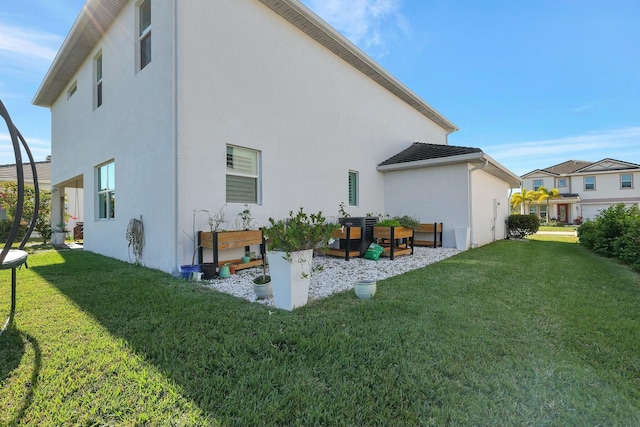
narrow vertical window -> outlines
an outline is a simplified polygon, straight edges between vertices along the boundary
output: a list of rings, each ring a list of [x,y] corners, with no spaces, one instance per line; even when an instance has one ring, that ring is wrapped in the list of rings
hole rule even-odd
[[[95,109],[101,106],[103,101],[102,96],[103,95],[102,90],[102,73],[103,75],[102,68],[102,53],[99,53],[95,60],[94,67],[95,65]]]
[[[620,184],[621,188],[625,189],[629,188],[627,189],[633,188],[633,175],[631,174],[624,174],[620,175]]]
[[[77,81],[74,81],[74,82],[70,87],[67,92],[67,99],[69,99],[74,95],[77,90]]]
[[[138,7],[139,11],[138,30],[140,69],[141,70],[151,62],[151,0],[143,0]]]
[[[115,218],[115,163],[112,161],[97,168],[97,178],[98,186],[97,190],[99,219],[108,219]]]
[[[353,171],[349,171],[348,180],[348,194],[349,206],[358,206],[358,173]]]

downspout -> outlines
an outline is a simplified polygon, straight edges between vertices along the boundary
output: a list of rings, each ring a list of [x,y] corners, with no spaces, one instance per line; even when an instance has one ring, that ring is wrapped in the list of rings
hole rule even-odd
[[[473,215],[473,205],[472,201],[473,189],[471,174],[475,171],[480,169],[484,169],[488,165],[489,161],[485,158],[484,164],[474,167],[469,170],[468,177],[468,220],[470,232],[469,239],[470,237],[470,248],[474,248]]]
[[[174,8],[173,33],[173,50],[172,54],[173,68],[172,88],[173,106],[173,159],[174,163],[173,172],[173,214],[173,242],[172,246],[174,262],[172,268],[172,274],[179,275],[178,265],[180,264],[178,246],[179,235],[178,231],[179,227],[179,201],[180,195],[178,191],[179,187],[179,165],[178,154],[179,149],[178,144],[178,115],[177,94],[178,90],[177,85],[178,60],[177,56],[178,28],[178,0],[174,0],[173,4]]]

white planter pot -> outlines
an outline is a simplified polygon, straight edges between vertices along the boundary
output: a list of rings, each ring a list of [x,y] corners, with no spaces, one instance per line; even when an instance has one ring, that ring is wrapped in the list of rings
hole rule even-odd
[[[365,299],[369,299],[373,298],[376,292],[377,288],[377,280],[360,280],[355,283],[354,286],[355,293],[358,298]]]
[[[268,259],[275,307],[291,311],[295,308],[307,305],[311,271],[313,251],[312,249],[302,251],[294,252],[290,253],[290,260],[286,260],[286,252],[273,251],[268,253]]]
[[[51,237],[51,244],[54,245],[62,245],[65,243],[66,233],[64,232],[52,232]]]

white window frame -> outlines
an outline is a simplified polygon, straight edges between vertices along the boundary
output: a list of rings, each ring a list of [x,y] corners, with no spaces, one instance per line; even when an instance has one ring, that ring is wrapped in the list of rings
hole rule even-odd
[[[348,200],[349,206],[359,206],[359,174],[357,171],[349,170],[348,175]],[[352,195],[351,191],[352,183],[353,179],[353,189],[355,193]]]
[[[116,189],[115,182],[116,177],[115,172],[115,163],[113,159],[96,167],[96,201],[97,207],[96,211],[98,220],[110,220],[115,218],[115,193]],[[101,172],[104,170],[107,174],[107,184],[102,187]],[[102,200],[105,200],[106,204],[104,211],[104,216],[101,207]]]
[[[633,189],[633,175],[634,174],[631,173],[627,174],[621,174],[620,177],[620,188],[625,190],[628,189]],[[625,175],[629,177],[628,181],[624,179]],[[624,186],[625,182],[629,182],[627,186]]]
[[[261,152],[251,148],[228,144],[226,146],[226,162],[225,191],[225,199],[227,203],[256,204],[261,204]],[[228,183],[226,178],[230,176],[244,178],[249,178],[255,180],[255,199],[244,199],[236,197],[230,197],[228,189]],[[229,150],[237,149],[252,153],[255,155],[255,173],[250,173],[237,170],[232,167],[229,167]]]
[[[567,186],[567,178],[558,178],[558,183],[557,187],[560,188],[566,188]]]
[[[537,191],[540,187],[544,186],[544,180],[542,179],[533,179],[532,181],[533,191]],[[536,186],[536,182],[539,182],[540,184]]]
[[[151,40],[152,19],[151,14],[152,0],[140,0],[136,6],[136,33],[138,37],[136,49],[136,72],[140,71],[152,62],[152,38]],[[141,9],[143,5],[148,2],[150,14],[149,23],[146,27],[143,28],[142,17],[143,15]],[[145,58],[143,54],[143,46],[148,40],[148,62],[143,62]]]
[[[101,49],[94,58],[94,109],[97,109],[102,106],[103,102],[103,60],[102,51]]]
[[[583,185],[584,191],[595,191],[596,189],[596,177],[594,176],[585,176],[583,179]],[[593,181],[592,186],[593,184],[593,188],[588,188],[588,185],[592,185],[586,181],[590,179],[594,180]]]

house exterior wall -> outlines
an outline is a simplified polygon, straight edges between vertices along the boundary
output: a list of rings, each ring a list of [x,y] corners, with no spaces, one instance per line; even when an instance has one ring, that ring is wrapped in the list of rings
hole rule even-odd
[[[467,163],[416,169],[400,170],[386,173],[384,183],[385,202],[384,213],[393,216],[409,215],[418,219],[423,223],[443,222],[443,247],[456,247],[455,234],[455,227],[469,227],[469,205],[468,192],[469,188]]]
[[[84,184],[84,249],[124,260],[130,259],[125,233],[130,219],[142,217],[145,229],[145,245],[142,261],[144,265],[170,271],[174,268],[176,231],[174,213],[175,177],[174,173],[173,80],[173,1],[155,1],[153,8],[152,61],[143,70],[136,72],[135,2],[128,3],[93,51],[87,58],[69,83],[77,82],[77,91],[69,98],[65,89],[52,107],[52,181],[56,186],[75,177],[82,177]],[[116,214],[114,219],[98,220],[96,186],[96,166],[111,160],[115,160],[116,188]],[[103,105],[94,110],[94,57],[101,49],[103,60]]]
[[[509,184],[481,169],[470,172],[471,176],[472,186],[471,190],[473,203],[471,212],[473,224],[471,229],[470,242],[472,247],[482,246],[497,240],[501,240],[507,238],[506,224],[509,214],[509,200],[508,196]]]
[[[446,144],[446,131],[342,60],[259,2],[252,0],[193,0],[179,3],[178,91],[179,95],[178,124],[180,139],[179,172],[181,229],[192,227],[190,213],[195,209],[217,210],[225,204],[226,143],[256,150],[262,154],[261,202],[251,208],[259,225],[265,224],[269,217],[279,218],[301,207],[310,212],[321,210],[328,216],[337,216],[339,203],[348,201],[348,171],[359,172],[359,206],[346,206],[351,216],[384,211],[384,175],[375,169],[377,164],[400,151],[416,140]],[[225,211],[231,225],[242,204],[226,204]],[[183,258],[188,254],[187,240],[183,239]]]

